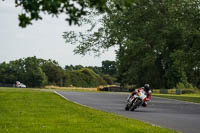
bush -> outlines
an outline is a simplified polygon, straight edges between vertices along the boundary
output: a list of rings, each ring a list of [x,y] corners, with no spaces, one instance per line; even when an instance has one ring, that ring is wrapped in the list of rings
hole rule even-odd
[[[195,90],[187,89],[183,90],[182,89],[182,94],[191,94],[195,93]]]
[[[81,68],[83,69],[73,71],[73,73],[72,71],[70,75],[71,79],[71,82],[73,86],[82,87],[96,87],[100,85],[105,85],[106,83],[101,77],[91,70],[87,68]]]
[[[176,89],[195,89],[192,84],[188,83],[184,83],[186,84],[180,82],[176,85]]]
[[[106,74],[101,77],[103,77],[103,81],[104,80],[108,83],[106,84],[112,85],[114,81],[114,78],[107,74]]]
[[[80,87],[88,87],[86,81],[85,83],[84,77],[85,75],[79,72],[75,71],[71,73],[70,74],[71,79],[71,83],[73,86]]]
[[[183,95],[184,94],[191,94],[196,93],[197,90],[196,89],[193,85],[189,83],[184,83],[186,84],[182,83],[178,83],[176,86],[176,89],[181,89]]]
[[[185,85],[184,84],[179,82],[176,86],[177,89],[184,89],[185,87]]]

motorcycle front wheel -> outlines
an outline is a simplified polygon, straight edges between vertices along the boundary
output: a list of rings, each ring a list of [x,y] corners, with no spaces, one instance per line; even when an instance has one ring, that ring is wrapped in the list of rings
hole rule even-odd
[[[133,104],[130,108],[130,111],[134,111],[141,103],[141,100],[137,99],[138,100],[135,100]]]
[[[126,105],[125,108],[126,111],[130,110],[129,109],[128,105]]]

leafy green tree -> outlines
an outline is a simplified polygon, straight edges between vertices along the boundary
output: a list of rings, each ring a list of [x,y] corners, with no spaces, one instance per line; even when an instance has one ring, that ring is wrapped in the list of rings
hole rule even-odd
[[[65,70],[70,71],[77,70],[81,70],[79,69],[85,68],[81,65],[74,65],[76,66],[70,65],[71,66],[66,65],[65,68]]]
[[[64,69],[67,71],[73,71],[74,70],[74,66],[72,65],[69,66],[67,65],[66,64]]]
[[[85,68],[81,65],[75,65],[73,70],[79,70],[83,68]]]
[[[106,61],[102,61],[102,71],[104,74],[115,75],[116,73],[116,65],[115,61],[104,60]]]
[[[41,64],[41,67],[43,71],[48,78],[48,84],[52,84],[56,85],[63,86],[64,83],[62,82],[66,82],[64,80],[64,71],[59,65],[56,61],[48,60],[43,60]],[[66,77],[65,78],[67,81]]]
[[[49,15],[58,17],[61,13],[66,14],[66,21],[68,21],[70,25],[74,23],[75,24],[79,24],[79,19],[80,17],[85,15],[88,14],[89,9],[95,9],[101,12],[109,11],[109,9],[107,6],[107,2],[110,2],[107,0],[50,0],[52,1],[44,0],[39,0],[41,1],[35,0],[15,0],[15,6],[18,7],[22,7],[23,11],[18,17],[20,22],[19,24],[21,27],[25,27],[30,24],[32,24],[32,21],[35,20],[41,20],[42,18],[41,14],[44,13]],[[129,6],[133,0],[125,0],[127,1],[119,0],[115,0],[112,2],[114,2],[117,9],[121,10],[127,6]]]
[[[0,64],[0,84],[15,84],[16,81],[19,81],[23,83],[29,87],[42,87],[48,84],[48,85],[67,86],[71,86],[71,85],[79,87],[95,87],[99,85],[113,84],[113,79],[111,76],[107,75],[103,75],[102,73],[98,74],[96,74],[93,70],[88,68],[89,67],[84,67],[80,65],[72,66],[67,66],[66,65],[65,70],[61,67],[59,65],[56,61],[52,60],[49,60],[39,59],[34,56],[35,57],[29,57],[12,61],[11,60],[8,64],[4,62]],[[90,67],[101,72],[102,68],[100,67],[94,67]]]
[[[173,88],[177,83],[182,82],[185,84],[195,81],[195,84],[199,84],[193,78],[199,79],[197,77],[199,70],[199,43],[200,25],[198,21],[200,18],[200,7],[199,9],[200,1],[198,0],[186,0],[182,1],[172,0],[168,1],[144,0],[136,0],[131,4],[131,6],[122,11],[115,8],[112,3],[109,5],[110,9],[100,22],[102,22],[102,26],[95,32],[91,32],[85,35],[80,33],[77,35],[73,32],[64,34],[64,39],[70,38],[76,40],[81,37],[75,52],[79,54],[84,54],[91,51],[98,52],[102,52],[98,49],[106,49],[116,45],[120,48],[117,52],[118,80],[123,84],[136,84],[140,85],[144,83],[150,83],[156,88]]]
[[[105,80],[107,84],[112,85],[113,85],[115,79],[109,75],[107,74],[103,75],[102,76],[103,80]]]
[[[73,86],[84,87],[95,87],[99,85],[103,85],[107,83],[98,75],[91,70],[87,68],[83,68],[79,70],[72,71],[70,75],[71,79],[71,82]]]
[[[28,87],[42,87],[47,84],[47,77],[43,71],[42,71],[41,67],[34,67],[34,69],[29,69],[25,74],[26,80],[25,78],[25,83],[26,83]]]
[[[70,72],[65,71],[64,73],[63,80],[63,86],[67,87],[68,86],[72,85],[71,81]]]
[[[7,64],[5,62],[1,64],[0,65],[0,79],[1,79],[0,83],[7,84],[15,84],[17,80],[25,84],[29,87],[40,87],[44,86],[47,82],[47,77],[43,71],[40,66],[40,60],[42,59],[38,59],[35,57],[28,57],[28,58],[11,61]]]
[[[5,84],[11,84],[15,83],[16,79],[16,77],[14,73],[12,73],[13,71],[11,67],[9,67],[9,64],[8,64],[4,62],[0,64],[0,83]]]
[[[22,59],[18,59],[20,60],[11,61],[8,63],[3,62],[3,63],[0,64],[0,79],[1,79],[0,83],[9,84],[14,84],[17,82],[15,81],[20,81],[24,83],[25,79],[24,76],[25,70],[24,65],[24,61]]]
[[[40,66],[40,60],[38,60],[35,56],[33,57],[28,57],[24,59],[24,63],[25,73],[24,72],[25,84],[29,87],[41,87],[47,84],[47,79],[48,81],[47,77]]]
[[[86,67],[86,68],[90,69],[96,73],[96,74],[101,75],[102,75],[102,67],[94,66],[90,66]]]

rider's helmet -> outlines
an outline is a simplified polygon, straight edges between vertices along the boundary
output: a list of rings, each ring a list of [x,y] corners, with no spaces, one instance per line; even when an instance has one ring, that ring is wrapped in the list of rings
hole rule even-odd
[[[144,87],[144,89],[147,93],[150,89],[150,85],[149,84],[145,84]]]

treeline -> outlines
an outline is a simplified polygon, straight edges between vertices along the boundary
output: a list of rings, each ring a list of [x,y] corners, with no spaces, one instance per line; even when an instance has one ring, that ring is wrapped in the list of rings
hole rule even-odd
[[[65,87],[69,86],[84,87],[95,87],[101,85],[113,84],[116,71],[115,65],[115,61],[103,61],[102,63],[102,67],[92,66],[84,67],[80,65],[73,66],[73,65],[68,66],[66,65],[63,69],[56,61],[52,60],[49,60],[39,59],[34,56],[35,57],[29,57],[12,61],[8,63],[4,62],[0,64],[0,83],[3,84],[13,84],[17,81],[19,81],[25,84],[29,87],[42,87],[46,85],[55,85]]]

